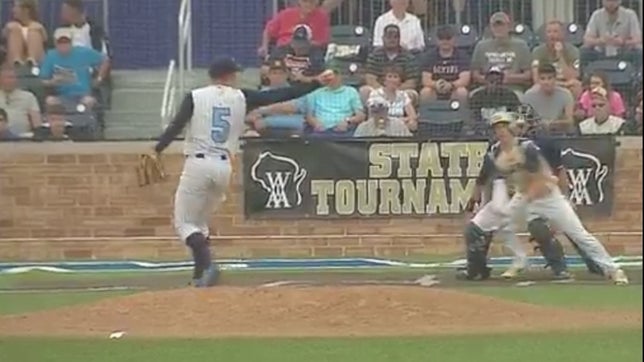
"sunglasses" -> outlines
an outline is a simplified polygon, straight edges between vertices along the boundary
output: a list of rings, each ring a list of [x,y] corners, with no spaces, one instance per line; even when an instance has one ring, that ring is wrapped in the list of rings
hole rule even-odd
[[[386,37],[395,38],[399,38],[401,34],[395,31],[391,31],[386,33],[385,34]]]

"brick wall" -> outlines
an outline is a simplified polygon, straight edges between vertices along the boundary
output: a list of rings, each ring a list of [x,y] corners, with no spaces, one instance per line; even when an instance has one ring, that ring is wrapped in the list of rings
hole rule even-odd
[[[182,160],[179,151],[180,144],[173,145],[167,153],[167,170],[172,176],[167,183],[142,189],[138,187],[134,170],[138,154],[151,148],[151,143],[113,143],[66,144],[0,144],[0,260],[24,260],[110,258],[169,259],[186,258],[186,250],[175,240],[171,224],[172,199]],[[415,219],[320,221],[248,221],[242,216],[240,176],[236,175],[233,189],[227,202],[212,220],[217,255],[221,257],[314,256],[346,256],[419,257],[424,255],[457,254],[461,252],[460,230],[464,224],[464,219]],[[584,219],[591,230],[598,233],[612,253],[639,254],[642,250],[642,144],[640,138],[623,138],[618,152],[615,189],[616,199],[613,215],[610,219]]]

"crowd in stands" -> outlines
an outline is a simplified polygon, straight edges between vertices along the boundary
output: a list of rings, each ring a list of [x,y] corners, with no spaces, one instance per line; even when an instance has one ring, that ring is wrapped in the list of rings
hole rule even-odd
[[[298,82],[307,82],[325,69],[332,69],[337,77],[333,83],[297,100],[251,110],[248,116],[248,136],[281,137],[285,136],[332,137],[406,136],[415,134],[430,137],[487,136],[487,120],[496,111],[518,112],[528,108],[551,133],[560,135],[597,134],[642,135],[642,98],[641,94],[642,44],[641,24],[635,11],[621,6],[621,0],[603,0],[603,6],[593,12],[585,29],[577,24],[569,24],[553,19],[534,32],[525,24],[515,24],[508,14],[501,12],[492,14],[488,26],[480,37],[472,27],[445,25],[424,32],[417,17],[408,11],[410,0],[389,0],[391,9],[378,17],[373,26],[373,33],[366,27],[331,27],[328,13],[338,3],[326,1],[319,5],[317,0],[300,0],[277,14],[266,24],[258,54],[265,60],[261,69],[263,88],[281,87]]]
[[[102,109],[109,104],[110,76],[110,50],[107,36],[101,27],[86,17],[83,0],[64,0],[61,6],[59,26],[55,29],[46,29],[39,20],[38,8],[36,0],[16,0],[12,9],[12,19],[4,25],[0,39],[0,139],[26,139],[44,140],[53,139],[96,139],[101,137],[102,125]]]

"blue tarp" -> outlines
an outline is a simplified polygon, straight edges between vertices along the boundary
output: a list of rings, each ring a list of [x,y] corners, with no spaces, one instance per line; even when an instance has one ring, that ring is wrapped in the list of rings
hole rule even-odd
[[[343,258],[339,259],[229,259],[217,260],[223,269],[234,270],[302,270],[378,268],[407,268],[411,269],[436,268],[456,268],[464,266],[465,260],[456,260],[451,262],[435,263],[418,263],[370,258]],[[17,274],[36,270],[54,272],[155,272],[184,270],[192,268],[192,262],[185,261],[177,262],[114,261],[75,261],[71,262],[30,262],[0,263],[0,274]],[[613,259],[620,265],[642,267],[642,256],[634,257],[617,257]],[[503,257],[490,259],[490,266],[507,266],[512,262],[512,258]],[[567,256],[567,262],[572,267],[580,267],[584,264],[578,256]],[[540,257],[529,257],[531,267],[544,267],[544,260]]]

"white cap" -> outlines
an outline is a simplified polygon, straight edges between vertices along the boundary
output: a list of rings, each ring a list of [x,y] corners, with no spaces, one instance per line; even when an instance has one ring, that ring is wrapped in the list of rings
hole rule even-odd
[[[72,41],[73,37],[73,31],[69,28],[59,28],[55,30],[54,34],[54,38],[57,42],[59,39],[66,38]]]

